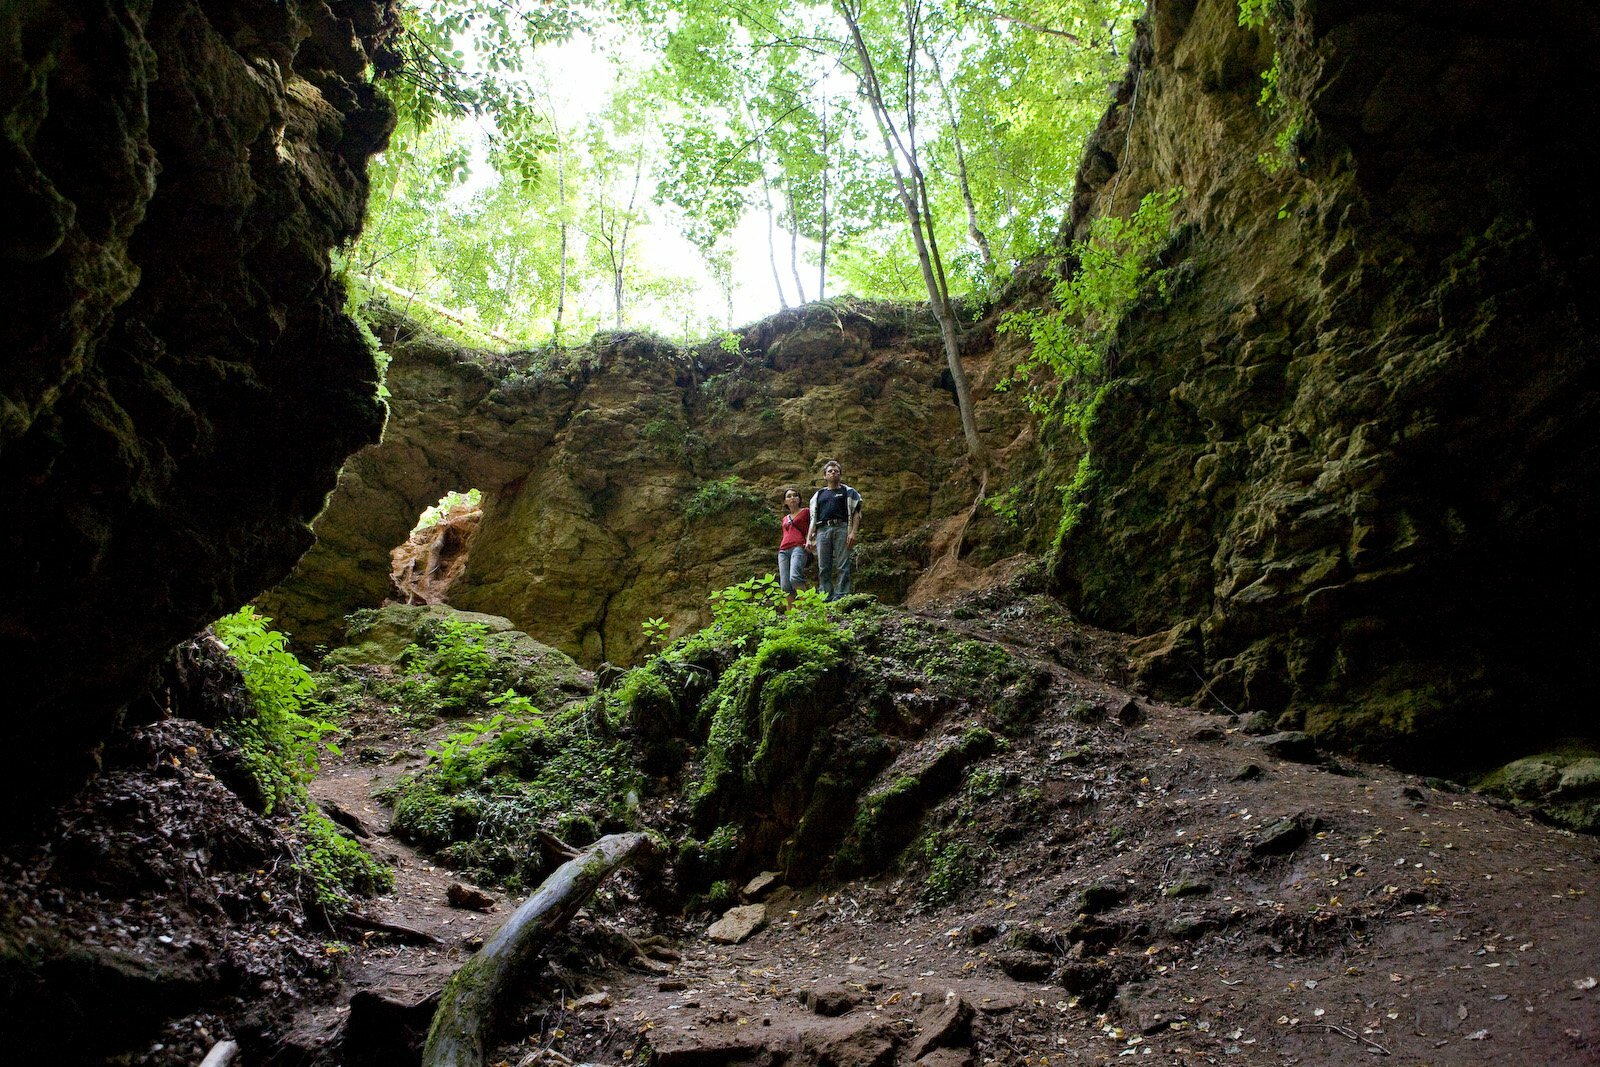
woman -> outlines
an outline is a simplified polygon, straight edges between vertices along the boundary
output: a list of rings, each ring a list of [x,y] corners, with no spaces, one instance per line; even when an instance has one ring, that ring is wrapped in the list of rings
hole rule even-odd
[[[808,554],[805,546],[810,524],[810,511],[801,505],[802,497],[795,488],[786,488],[783,497],[784,506],[788,513],[782,517],[780,543],[778,549],[778,577],[780,586],[788,595],[789,604],[793,603],[797,592],[803,584],[803,572],[808,559]]]

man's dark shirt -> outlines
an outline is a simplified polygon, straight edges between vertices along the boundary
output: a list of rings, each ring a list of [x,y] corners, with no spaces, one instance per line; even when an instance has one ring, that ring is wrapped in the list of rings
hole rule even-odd
[[[814,526],[829,522],[848,522],[853,512],[859,512],[862,507],[861,495],[851,487],[842,484],[837,491],[824,487],[818,490],[812,498],[812,522]]]

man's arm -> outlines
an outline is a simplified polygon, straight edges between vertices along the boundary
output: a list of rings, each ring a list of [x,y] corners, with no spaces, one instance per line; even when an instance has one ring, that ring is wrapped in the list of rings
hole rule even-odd
[[[859,493],[852,490],[853,499],[850,500],[850,521],[847,536],[847,546],[854,546],[856,542],[859,526],[861,520],[862,502]]]
[[[813,494],[808,503],[808,526],[805,544],[807,551],[812,551],[816,545],[816,525],[814,521],[817,511],[817,500],[820,492]]]

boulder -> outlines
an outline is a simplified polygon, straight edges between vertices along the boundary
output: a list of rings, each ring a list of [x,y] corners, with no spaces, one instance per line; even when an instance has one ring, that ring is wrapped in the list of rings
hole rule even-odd
[[[1286,731],[1273,734],[1257,739],[1253,744],[1272,755],[1285,761],[1304,763],[1318,763],[1321,757],[1314,739],[1306,733],[1297,731]]]
[[[397,665],[407,648],[416,643],[423,628],[429,624],[447,620],[484,626],[491,634],[513,630],[510,620],[499,616],[458,610],[442,604],[419,606],[390,604],[371,612],[357,613],[347,620],[344,632],[346,643],[332,649],[323,659],[324,666],[353,664],[364,665]]]
[[[774,871],[763,871],[751,879],[743,888],[741,892],[742,896],[751,901],[763,901],[780,886],[781,875]]]
[[[858,1003],[858,996],[847,987],[839,983],[827,982],[805,990],[800,995],[801,1002],[809,1009],[819,1015],[826,1017],[834,1017],[843,1015],[852,1010]]]
[[[1476,786],[1480,791],[1505,798],[1562,826],[1582,832],[1600,833],[1600,752],[1581,744],[1572,744],[1562,749],[1521,758],[1505,765],[1479,781]]]
[[[765,905],[757,903],[732,907],[706,931],[710,940],[724,944],[739,944],[751,937],[765,925],[767,918]]]
[[[906,1058],[917,1062],[934,1049],[966,1044],[971,1038],[971,1025],[976,1013],[971,1003],[953,992],[947,994],[943,1002],[926,1009],[917,1020],[918,1033],[907,1046]]]

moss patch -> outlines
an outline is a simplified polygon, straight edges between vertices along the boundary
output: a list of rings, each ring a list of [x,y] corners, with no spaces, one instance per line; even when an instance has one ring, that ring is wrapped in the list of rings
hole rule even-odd
[[[1507,764],[1478,781],[1475,787],[1481,791],[1502,797],[1570,829],[1590,833],[1600,832],[1600,752],[1579,742],[1573,742],[1553,751],[1525,757]]]
[[[438,851],[444,861],[480,881],[497,882],[514,891],[535,883],[548,872],[539,851],[528,846],[540,830],[592,839],[601,830],[626,825],[641,785],[629,747],[613,734],[605,718],[603,701],[598,699],[546,722],[491,720],[455,734],[430,752],[426,768],[398,784],[392,792],[395,831],[406,839]]]

